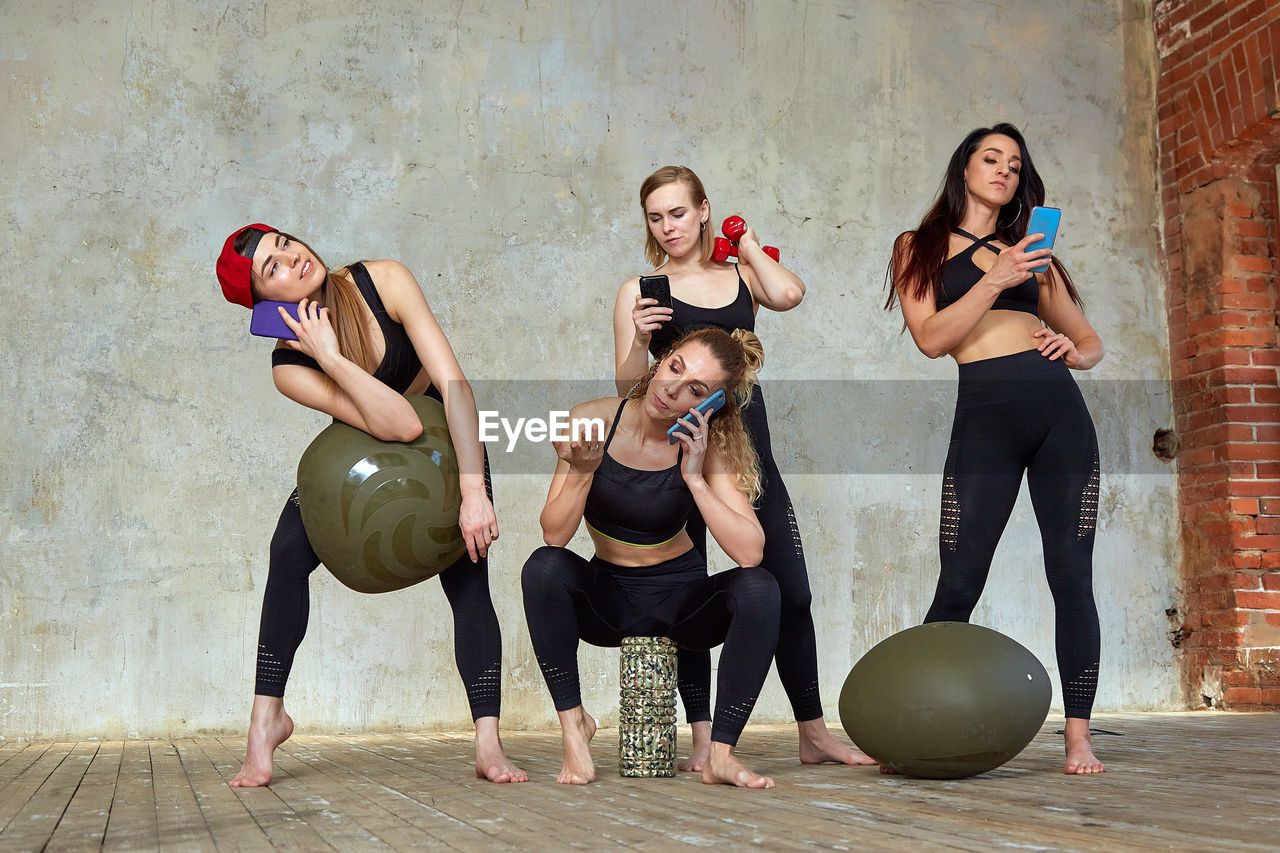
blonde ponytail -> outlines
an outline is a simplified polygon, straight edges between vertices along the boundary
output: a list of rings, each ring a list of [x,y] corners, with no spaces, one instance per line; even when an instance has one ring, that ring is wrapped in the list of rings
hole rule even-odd
[[[763,367],[764,359],[764,353],[762,344],[757,336],[753,332],[743,329],[735,329],[730,336],[741,345],[747,368],[754,383],[759,370]]]

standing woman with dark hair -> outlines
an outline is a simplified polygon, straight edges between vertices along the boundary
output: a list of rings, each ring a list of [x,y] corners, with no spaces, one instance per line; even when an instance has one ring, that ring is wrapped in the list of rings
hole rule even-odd
[[[738,240],[739,265],[713,261],[714,228],[710,226],[710,203],[698,175],[684,166],[665,166],[647,177],[640,188],[640,202],[646,227],[645,258],[669,279],[673,308],[667,309],[640,295],[638,277],[625,282],[618,291],[613,315],[617,391],[623,395],[643,376],[650,355],[661,359],[682,334],[701,327],[753,331],[758,307],[785,312],[799,305],[806,291],[801,279],[763,252],[752,227]],[[825,724],[819,690],[815,628],[811,612],[812,595],[793,505],[772,454],[768,421],[761,388],[753,383],[751,399],[742,417],[760,460],[764,490],[756,504],[756,513],[765,533],[765,551],[761,565],[773,574],[781,592],[782,604],[776,666],[798,724],[799,756],[803,763],[873,764],[873,760],[833,738]],[[706,755],[710,734],[710,654],[683,650],[678,661],[680,690],[693,731],[693,755],[679,766],[681,770],[699,770]],[[689,518],[689,534],[696,548],[706,556],[706,529],[696,512]]]
[[[1099,477],[1098,448],[1093,422],[1069,370],[1089,370],[1103,358],[1103,343],[1084,315],[1072,280],[1048,248],[1027,252],[1028,244],[1044,235],[1026,233],[1031,207],[1044,204],[1044,189],[1019,130],[1007,123],[972,131],[952,155],[941,194],[916,230],[897,237],[890,267],[892,286],[885,308],[900,304],[906,325],[920,350],[931,359],[950,354],[959,366],[959,391],[943,482],[940,533],[941,574],[925,622],[968,621],[984,587],[994,552],[1015,502],[1025,471],[1042,541],[1046,573],[1055,604],[1056,649],[1065,710],[1066,774],[1089,774],[1106,769],[1092,751],[1088,724],[1098,680],[1100,629],[1092,588],[1092,556],[1097,516]]]
[[[469,552],[438,576],[454,615],[455,654],[476,726],[476,775],[497,782],[524,782],[528,777],[504,755],[498,732],[501,672],[501,634],[487,584],[487,550],[498,534],[478,433],[478,422],[473,393],[416,280],[407,268],[395,260],[366,261],[330,271],[308,246],[281,231],[260,224],[243,227],[227,238],[217,264],[217,274],[226,300],[249,308],[260,299],[299,303],[298,321],[279,313],[298,340],[281,340],[272,353],[272,376],[277,389],[289,398],[386,441],[412,441],[423,427],[405,394],[431,394],[443,403],[460,470],[461,509],[459,523]],[[260,625],[256,682],[245,764],[230,785],[259,787],[272,781],[274,750],[292,734],[293,726],[282,700],[295,653],[305,634],[309,607],[308,576],[320,564],[303,527],[296,488],[284,506],[272,542]]]

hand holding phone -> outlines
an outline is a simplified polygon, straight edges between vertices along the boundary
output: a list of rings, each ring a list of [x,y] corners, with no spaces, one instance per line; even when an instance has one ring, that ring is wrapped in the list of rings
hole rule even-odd
[[[664,324],[672,319],[673,309],[669,280],[666,275],[653,275],[639,277],[639,292],[631,313],[637,341],[647,345],[653,333],[661,328]],[[646,299],[653,299],[657,304],[640,304]]]
[[[708,419],[726,403],[726,397],[722,389],[719,389],[696,406],[696,410],[706,415]],[[687,420],[697,422],[690,414],[686,414],[671,427],[667,432],[670,445],[679,442],[678,434],[692,435],[690,427],[682,421]]]
[[[1041,249],[1053,248],[1059,226],[1061,215],[1060,209],[1048,207],[1035,206],[1031,210],[1028,223],[1027,234],[1042,233],[1044,237],[1027,245],[1024,251],[1031,252]],[[1031,270],[1036,273],[1042,273],[1048,270],[1050,261],[1046,258],[1044,264]]]
[[[253,304],[250,331],[252,335],[290,340],[298,339],[280,315],[278,308],[284,308],[294,321],[298,321],[298,303],[264,300]]]
[[[639,280],[639,291],[642,298],[651,298],[656,300],[658,307],[669,309],[673,308],[669,279],[667,275],[652,275],[648,276],[641,276]]]

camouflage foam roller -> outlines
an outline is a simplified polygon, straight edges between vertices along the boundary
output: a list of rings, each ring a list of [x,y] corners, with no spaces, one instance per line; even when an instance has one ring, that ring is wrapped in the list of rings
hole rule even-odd
[[[671,777],[675,775],[676,729],[676,646],[670,639],[662,637],[634,637],[622,639],[620,661],[619,774],[628,777]]]

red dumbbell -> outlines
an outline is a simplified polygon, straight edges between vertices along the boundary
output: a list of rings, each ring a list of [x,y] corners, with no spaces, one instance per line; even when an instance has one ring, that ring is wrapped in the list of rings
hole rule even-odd
[[[714,241],[713,260],[723,262],[730,258],[737,259],[737,242],[745,232],[747,227],[744,219],[736,214],[725,219],[722,225],[722,232],[725,237],[716,237]],[[774,246],[763,246],[761,250],[775,261],[780,261],[780,251]]]

